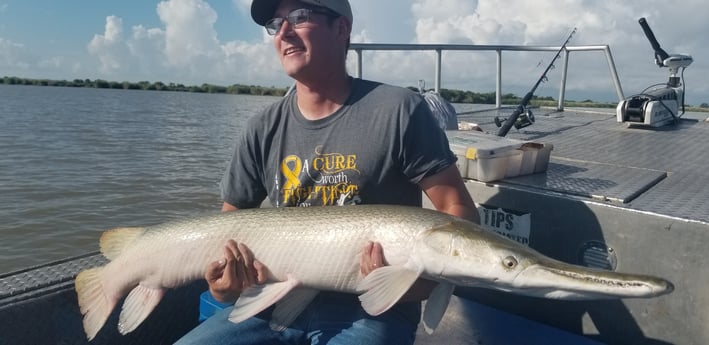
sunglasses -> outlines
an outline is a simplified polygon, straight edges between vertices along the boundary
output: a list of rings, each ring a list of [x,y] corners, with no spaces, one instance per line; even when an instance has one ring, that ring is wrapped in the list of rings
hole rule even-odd
[[[294,28],[298,28],[300,24],[307,23],[310,19],[310,17],[313,13],[326,15],[330,17],[334,17],[338,16],[334,12],[327,10],[300,8],[302,9],[296,9],[290,12],[285,18],[281,17],[270,19],[264,26],[269,35],[276,35],[280,30],[284,22],[287,21]]]

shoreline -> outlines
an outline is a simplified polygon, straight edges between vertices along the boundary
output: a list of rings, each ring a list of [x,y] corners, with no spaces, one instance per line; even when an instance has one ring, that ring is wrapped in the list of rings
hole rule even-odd
[[[75,79],[71,81],[61,80],[23,78],[11,76],[0,77],[0,85],[48,86],[57,87],[94,88],[153,91],[166,91],[183,92],[272,96],[283,97],[289,88],[269,87],[250,85],[234,84],[230,86],[212,85],[214,84],[189,85],[170,83],[142,81],[138,82],[97,80],[83,79]],[[469,104],[494,104],[494,92],[485,92],[481,93],[461,90],[441,89],[441,96],[452,103]],[[605,108],[615,108],[618,103],[600,102],[589,100],[579,101],[571,100],[565,100],[564,107]],[[559,102],[551,97],[541,97],[533,96],[529,104],[533,106],[548,107],[556,107]],[[501,105],[510,106],[518,105],[521,100],[519,96],[512,94],[505,94]],[[709,106],[706,102],[698,106],[685,105],[685,112],[709,112]],[[473,96],[476,101],[465,101],[461,96]],[[406,87],[417,92],[418,88],[411,86]]]

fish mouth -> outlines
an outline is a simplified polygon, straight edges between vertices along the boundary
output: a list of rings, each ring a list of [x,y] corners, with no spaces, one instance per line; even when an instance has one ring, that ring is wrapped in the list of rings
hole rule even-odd
[[[515,277],[513,283],[514,289],[521,293],[549,298],[580,299],[645,298],[655,297],[670,293],[674,290],[674,286],[671,282],[658,277],[636,274],[629,274],[571,265],[562,264],[553,266],[533,265],[528,267]]]

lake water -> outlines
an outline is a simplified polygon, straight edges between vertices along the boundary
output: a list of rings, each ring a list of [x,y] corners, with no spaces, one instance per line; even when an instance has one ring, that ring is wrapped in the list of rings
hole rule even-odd
[[[100,233],[114,227],[150,225],[174,219],[218,210],[221,206],[218,184],[231,153],[235,138],[246,119],[279,98],[253,96],[54,87],[16,86],[0,85],[0,273],[7,272],[97,250]]]
[[[98,250],[98,238],[103,231],[116,227],[151,225],[179,218],[218,211],[221,205],[218,184],[232,152],[234,141],[246,119],[277,100],[277,97],[57,87],[15,86],[0,84],[0,274]],[[454,104],[458,111],[478,110],[492,107],[487,105]]]

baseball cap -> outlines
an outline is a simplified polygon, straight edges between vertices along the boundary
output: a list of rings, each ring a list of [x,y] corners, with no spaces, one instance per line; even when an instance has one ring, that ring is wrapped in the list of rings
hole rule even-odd
[[[274,13],[281,0],[253,0],[251,7],[251,15],[253,20],[258,24],[263,26],[268,21],[273,18]],[[351,25],[353,21],[352,11],[348,0],[299,0],[300,2],[330,9],[334,12],[343,16],[347,17]]]

